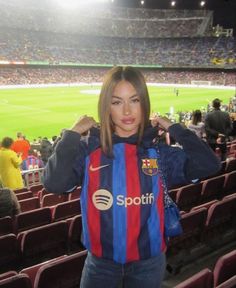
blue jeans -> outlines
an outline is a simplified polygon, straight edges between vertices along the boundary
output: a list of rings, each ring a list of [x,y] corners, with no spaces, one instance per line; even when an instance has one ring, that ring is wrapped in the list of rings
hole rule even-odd
[[[155,257],[145,260],[136,261],[127,263],[123,265],[110,260],[105,259],[94,256],[90,253],[88,253],[83,270],[80,288],[105,288],[103,287],[112,288],[160,288],[162,280],[163,280],[166,266],[166,261],[165,254],[161,253],[159,256]]]

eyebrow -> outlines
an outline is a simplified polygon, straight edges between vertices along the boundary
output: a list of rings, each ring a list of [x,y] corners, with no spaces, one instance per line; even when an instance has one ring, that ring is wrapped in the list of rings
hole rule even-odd
[[[115,95],[112,95],[112,98],[124,99],[123,98]],[[139,96],[138,94],[135,94],[130,97],[128,98],[132,98],[131,99],[136,97],[140,97]]]

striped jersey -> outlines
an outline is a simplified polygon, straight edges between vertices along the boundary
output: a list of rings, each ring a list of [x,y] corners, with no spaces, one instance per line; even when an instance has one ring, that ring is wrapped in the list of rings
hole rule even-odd
[[[122,264],[133,261],[150,258],[159,255],[165,248],[165,242],[163,236],[164,225],[163,190],[162,184],[159,172],[157,151],[153,148],[146,149],[140,154],[136,145],[125,143],[113,144],[113,158],[106,157],[99,148],[94,151],[86,157],[86,164],[85,173],[81,196],[81,202],[83,225],[83,241],[85,246],[90,252],[98,257],[110,259]]]

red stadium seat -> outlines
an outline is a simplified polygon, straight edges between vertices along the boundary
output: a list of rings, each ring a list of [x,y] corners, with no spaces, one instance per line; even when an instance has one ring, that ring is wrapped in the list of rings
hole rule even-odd
[[[70,221],[69,228],[69,246],[70,252],[78,251],[83,250],[85,249],[81,241],[82,231],[82,217],[81,215],[77,215]]]
[[[236,171],[231,171],[233,172],[230,172],[226,174],[225,175],[225,180],[223,190],[224,195],[229,195],[235,193],[236,193]]]
[[[216,286],[216,288],[235,288],[236,286],[236,275],[232,277],[220,284],[221,285]]]
[[[211,270],[207,268],[206,268],[181,283],[174,287],[177,288],[212,288],[213,282],[213,274]]]
[[[0,281],[7,278],[14,276],[18,274],[16,271],[10,271],[0,274]]]
[[[223,187],[225,179],[225,176],[223,175],[218,175],[220,176],[213,177],[203,181],[203,183],[201,195],[201,202],[207,202],[213,200],[222,198],[223,192]]]
[[[79,198],[76,199],[71,201],[69,201],[57,204],[54,208],[53,215],[53,221],[56,221],[61,220],[75,216],[81,214],[81,211]]]
[[[13,221],[11,217],[10,216],[7,216],[0,218],[0,236],[7,234],[13,233]]]
[[[25,274],[18,274],[9,278],[4,279],[0,281],[0,288],[32,288],[31,283],[29,277]]]
[[[45,261],[62,255],[67,253],[68,245],[68,226],[66,221],[60,221],[35,228],[19,233],[17,236],[23,259],[24,266],[27,265],[33,265],[38,263],[41,261]]]
[[[6,234],[8,235],[1,236],[0,239],[0,273],[6,272],[10,270],[15,270],[19,263],[20,258],[19,256],[19,252],[17,243],[17,239],[15,234]]]
[[[55,205],[63,202],[68,201],[68,196],[67,194],[63,195],[50,194],[47,194],[42,197],[41,206],[42,207],[54,206]]]
[[[51,216],[51,212],[50,208],[46,207],[42,208],[40,208],[25,212],[16,215],[15,220],[15,229],[16,233],[18,233],[24,230],[30,229],[36,227],[47,224],[51,223],[52,220]]]
[[[214,286],[220,285],[222,283],[232,277],[236,275],[236,250],[234,250],[220,257],[216,263],[214,269],[213,273],[214,275]]]
[[[22,200],[33,197],[33,193],[30,191],[26,191],[28,192],[18,193],[16,194],[17,198],[19,201]]]
[[[35,287],[40,288],[40,287],[47,288],[57,288],[62,287],[64,288],[79,287],[80,285],[81,276],[85,260],[86,259],[87,251],[83,251],[71,255],[53,262],[49,264],[43,265],[39,270],[36,276],[35,281]]]
[[[40,208],[40,202],[38,197],[32,197],[32,198],[21,200],[19,201],[22,213],[23,212],[30,211],[35,209]]]
[[[177,193],[176,198],[176,203],[180,210],[188,211],[193,207],[199,204],[200,204],[201,193],[202,189],[202,183],[200,182],[201,183],[192,184],[185,186],[181,187]]]

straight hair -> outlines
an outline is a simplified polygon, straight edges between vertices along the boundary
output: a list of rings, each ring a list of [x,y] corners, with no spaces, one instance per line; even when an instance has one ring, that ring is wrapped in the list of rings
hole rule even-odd
[[[142,73],[136,68],[129,66],[121,67],[123,66],[115,66],[110,70],[106,73],[101,90],[98,105],[98,116],[100,123],[100,138],[102,151],[109,156],[113,156],[112,149],[113,144],[112,140],[112,136],[114,132],[114,127],[113,122],[111,118],[111,101],[115,87],[120,81],[124,80],[130,83],[135,89],[140,99],[141,111],[141,121],[138,133],[138,144],[140,144],[145,128],[149,125],[150,109],[150,102],[149,95],[145,79]]]

